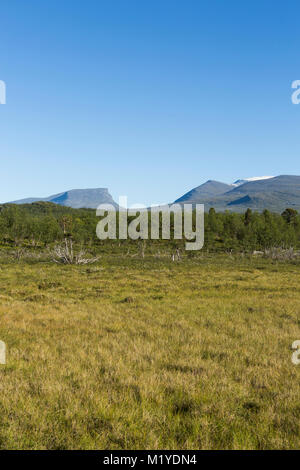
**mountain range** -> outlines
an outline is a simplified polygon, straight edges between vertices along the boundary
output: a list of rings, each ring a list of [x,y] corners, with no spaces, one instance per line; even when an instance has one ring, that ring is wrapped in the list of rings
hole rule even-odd
[[[213,207],[218,211],[228,210],[234,212],[243,212],[248,208],[260,212],[266,209],[275,212],[281,212],[288,207],[300,210],[300,176],[285,175],[274,177],[250,178],[247,180],[240,180],[230,185],[211,180],[193,189],[175,201],[177,203],[203,203],[206,211]]]
[[[239,179],[230,185],[222,182],[211,180],[194,188],[176,200],[175,202],[180,204],[189,203],[195,204],[200,203],[205,205],[205,210],[209,210],[212,206],[218,211],[244,212],[248,208],[260,212],[266,209],[275,212],[281,212],[288,207],[293,208],[300,211],[300,176],[288,175],[283,175],[274,177],[256,177],[245,179]],[[97,208],[100,203],[108,203],[113,205],[117,208],[118,206],[106,188],[95,188],[93,189],[75,189],[67,191],[44,198],[29,198],[10,202],[16,204],[26,204],[41,201],[45,201],[54,203],[65,206],[76,208]]]

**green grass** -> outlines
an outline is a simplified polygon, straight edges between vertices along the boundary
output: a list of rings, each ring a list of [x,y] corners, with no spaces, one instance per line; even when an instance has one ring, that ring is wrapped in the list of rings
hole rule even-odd
[[[291,363],[291,343],[300,338],[300,265],[277,263],[261,259],[241,259],[223,256],[204,256],[175,263],[160,259],[130,259],[108,256],[95,265],[81,267],[57,265],[45,262],[0,264],[0,339],[7,343],[7,364],[0,366],[0,448],[17,449],[283,449],[300,447],[300,367]]]

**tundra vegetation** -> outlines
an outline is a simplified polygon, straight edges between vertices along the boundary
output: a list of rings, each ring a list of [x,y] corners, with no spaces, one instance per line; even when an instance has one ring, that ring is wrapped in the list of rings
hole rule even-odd
[[[290,209],[282,215],[268,213],[218,214],[213,211],[206,215],[206,243],[201,252],[185,252],[181,240],[101,241],[95,238],[96,217],[94,211],[66,209],[46,202],[25,206],[4,206],[0,215],[0,339],[6,343],[6,365],[0,365],[0,449],[295,449],[300,447],[300,367],[292,363],[291,343],[300,338],[299,235],[299,215]],[[94,264],[53,263],[55,247],[72,239],[73,256],[81,252],[81,259],[92,259]]]

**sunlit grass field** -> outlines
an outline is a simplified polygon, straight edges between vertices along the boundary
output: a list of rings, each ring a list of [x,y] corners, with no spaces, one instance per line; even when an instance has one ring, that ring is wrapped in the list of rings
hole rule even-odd
[[[24,261],[0,264],[0,337],[7,345],[7,365],[0,365],[0,448],[13,449],[283,449],[300,447],[300,367],[291,363],[291,343],[300,338],[300,265],[260,259],[202,255],[198,258],[179,261],[147,259],[126,260],[107,256],[90,266],[65,266],[45,262],[29,263]]]

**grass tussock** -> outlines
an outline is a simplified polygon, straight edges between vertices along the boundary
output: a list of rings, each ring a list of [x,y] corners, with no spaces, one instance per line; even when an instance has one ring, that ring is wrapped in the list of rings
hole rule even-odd
[[[7,343],[7,364],[0,366],[0,448],[23,449],[276,449],[300,448],[300,405],[299,396],[300,368],[291,363],[291,343],[300,337],[300,303],[299,266],[291,263],[279,263],[266,259],[238,260],[223,256],[215,258],[206,257],[176,263],[151,259],[125,261],[104,259],[93,267],[19,262],[0,265],[0,339]]]

